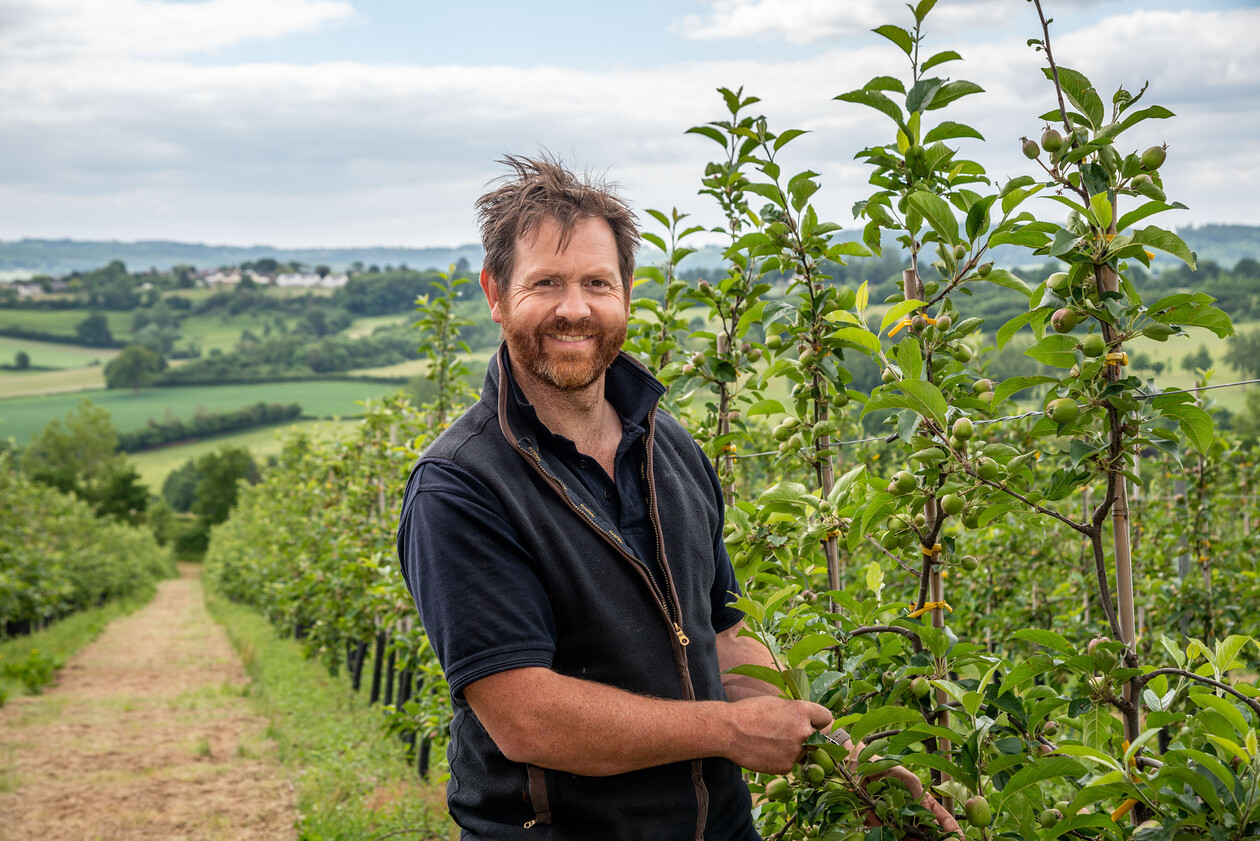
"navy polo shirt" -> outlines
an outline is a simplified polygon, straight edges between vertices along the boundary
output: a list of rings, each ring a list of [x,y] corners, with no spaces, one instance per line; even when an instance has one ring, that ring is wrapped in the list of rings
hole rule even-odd
[[[449,463],[426,462],[417,469],[403,503],[397,542],[403,574],[415,599],[429,640],[442,663],[453,696],[472,682],[499,672],[526,667],[550,668],[557,644],[549,597],[539,582],[499,500],[490,489],[466,471]],[[598,500],[624,540],[662,586],[655,531],[649,515],[646,476],[646,426],[649,413],[665,389],[659,382],[648,383],[610,367],[605,379],[605,395],[621,419],[622,437],[615,455],[614,475],[610,478],[596,459],[579,451],[573,441],[549,431],[514,381],[508,364],[501,373],[547,459],[561,460]],[[714,584],[711,593],[713,628],[719,632],[730,629],[744,614],[728,604],[740,590],[718,525],[713,537]],[[489,630],[478,638],[496,640],[494,647],[472,646],[461,630],[470,620]],[[707,458],[703,458],[710,486],[721,511],[721,484]],[[484,555],[491,550],[496,558],[492,576],[486,577]],[[664,526],[668,529],[669,511],[661,511]],[[557,528],[574,528],[577,523],[557,523]],[[522,461],[520,470],[531,469]]]

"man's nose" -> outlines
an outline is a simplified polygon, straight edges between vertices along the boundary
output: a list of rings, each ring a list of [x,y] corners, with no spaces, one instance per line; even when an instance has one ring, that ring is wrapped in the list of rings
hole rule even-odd
[[[586,291],[583,284],[566,284],[560,297],[555,314],[570,321],[579,321],[588,317],[592,311],[586,297]]]

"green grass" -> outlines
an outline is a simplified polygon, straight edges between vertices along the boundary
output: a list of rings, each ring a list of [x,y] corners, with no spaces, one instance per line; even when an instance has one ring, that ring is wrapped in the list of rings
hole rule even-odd
[[[316,438],[324,439],[348,435],[358,421],[315,421],[268,427],[140,452],[129,457],[140,475],[141,481],[154,493],[159,493],[169,473],[189,460],[226,446],[247,448],[259,464],[269,456],[278,454],[282,447],[282,437],[294,430],[301,430]]]
[[[378,327],[386,325],[398,325],[409,326],[415,320],[415,316],[411,314],[403,315],[395,315],[363,317],[356,319],[352,322],[351,326],[339,334],[351,338],[357,338],[369,335]],[[420,341],[417,335],[417,343]]]
[[[269,734],[278,745],[280,758],[294,779],[301,840],[371,839],[390,833],[418,841],[455,839],[458,831],[445,812],[444,784],[420,780],[398,741],[384,734],[382,711],[367,704],[365,696],[354,693],[344,679],[333,678],[319,663],[304,658],[298,642],[280,638],[259,613],[219,596],[206,581],[206,601],[212,616],[223,625],[251,676],[247,697],[258,712],[270,721]]]
[[[0,372],[0,400],[11,397],[29,397],[70,392],[101,390],[105,388],[105,383],[103,366],[93,366],[60,369],[49,371],[27,372]]]
[[[0,642],[0,699],[28,694],[28,690],[21,680],[5,676],[5,667],[49,658],[60,668],[66,660],[96,638],[112,620],[131,613],[147,604],[156,593],[156,587],[149,583],[134,594],[99,607],[75,613],[41,630],[27,636],[13,638]]]
[[[0,399],[0,437],[13,437],[20,446],[28,443],[32,434],[40,430],[52,419],[60,418],[86,398],[109,411],[116,427],[123,432],[144,426],[151,417],[159,421],[168,414],[190,420],[199,408],[209,411],[230,411],[259,402],[301,404],[304,415],[312,417],[357,416],[363,411],[357,402],[393,391],[397,387],[380,383],[345,381],[305,381],[294,382],[142,389],[137,395],[126,389],[93,391],[87,394],[61,394]]]
[[[187,347],[194,338],[204,354],[214,348],[226,352],[231,350],[237,345],[242,331],[247,329],[262,339],[266,323],[274,324],[277,316],[272,313],[242,313],[234,315],[202,315],[185,317],[179,324],[182,337],[176,346]],[[285,322],[291,327],[295,323],[295,319],[284,317]]]
[[[0,309],[0,328],[9,328],[14,327],[75,336],[75,326],[90,315],[94,310],[82,309],[48,310],[28,309]],[[129,337],[132,333],[132,313],[128,311],[99,311],[105,316],[111,332],[116,339]]]
[[[1202,344],[1213,358],[1214,372],[1210,382],[1217,384],[1252,378],[1243,375],[1224,362],[1228,339],[1219,339],[1212,333],[1199,329],[1191,329],[1189,337],[1174,337],[1162,343],[1146,338],[1134,339],[1126,345],[1131,358],[1140,352],[1145,353],[1152,362],[1164,362],[1164,370],[1157,376],[1151,371],[1134,372],[1144,379],[1154,377],[1156,384],[1163,388],[1189,388],[1195,385],[1196,373],[1184,370],[1181,365],[1184,357],[1197,351]],[[1260,387],[1252,386],[1213,390],[1204,394],[1234,413],[1245,409],[1247,389]],[[1260,327],[1260,322],[1235,323],[1236,332],[1249,332]]]
[[[391,365],[351,371],[350,374],[361,376],[399,377],[412,377],[426,374],[430,366],[430,361],[426,359],[415,359]],[[457,354],[473,372],[472,378],[478,385],[484,376],[485,369],[490,357],[494,352],[493,348],[480,351]]]
[[[95,360],[102,366],[115,356],[118,351],[114,349],[85,347],[76,345],[37,341],[0,336],[0,362],[12,364],[17,353],[24,350],[30,358],[30,365],[40,367],[65,368],[88,366]],[[29,377],[41,372],[21,372],[5,371],[0,374],[0,383],[11,377]]]

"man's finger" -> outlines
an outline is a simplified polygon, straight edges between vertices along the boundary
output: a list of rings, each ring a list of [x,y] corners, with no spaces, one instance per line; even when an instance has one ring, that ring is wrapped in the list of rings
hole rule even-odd
[[[811,724],[815,730],[823,731],[833,723],[834,719],[830,711],[825,707],[819,704],[813,703],[809,703],[809,713]]]

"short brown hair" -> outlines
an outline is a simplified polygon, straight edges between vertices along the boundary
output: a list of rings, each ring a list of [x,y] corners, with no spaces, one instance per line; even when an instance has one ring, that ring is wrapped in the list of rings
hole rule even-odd
[[[616,185],[588,174],[579,177],[550,155],[544,154],[536,158],[509,155],[499,162],[514,170],[502,178],[500,186],[480,197],[475,204],[485,253],[483,268],[496,282],[501,292],[506,290],[514,267],[516,242],[534,230],[546,219],[554,220],[561,227],[559,247],[566,248],[575,223],[590,218],[604,219],[612,230],[618,254],[618,266],[624,288],[629,292],[635,268],[635,254],[640,241],[635,214],[618,194]]]

